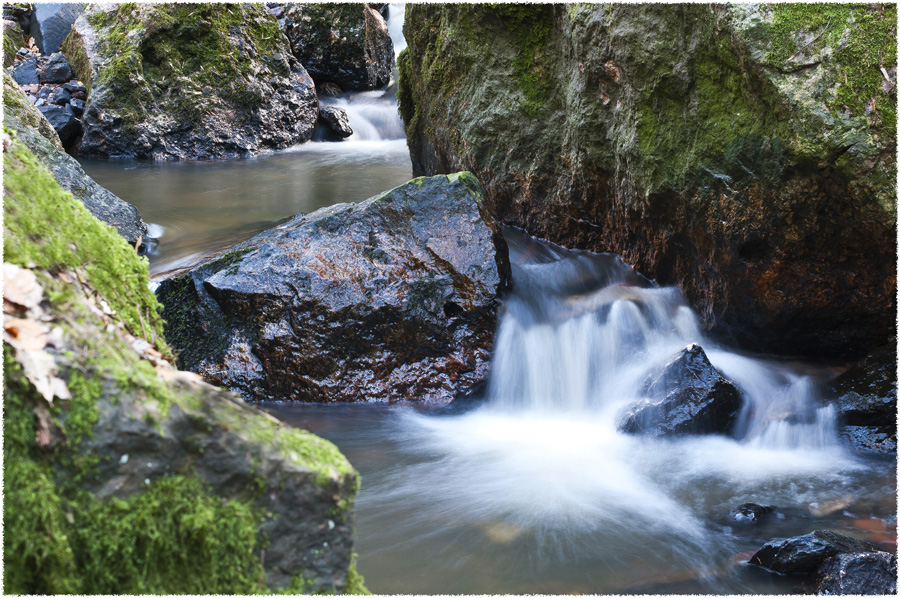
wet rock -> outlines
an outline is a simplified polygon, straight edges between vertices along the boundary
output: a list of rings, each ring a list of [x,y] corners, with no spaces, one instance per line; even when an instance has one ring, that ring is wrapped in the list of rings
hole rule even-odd
[[[64,147],[71,147],[74,142],[81,132],[81,122],[77,119],[72,111],[57,105],[48,104],[39,106],[39,109],[57,133]]]
[[[156,292],[165,309],[166,335],[178,352],[183,365],[214,383],[238,391],[247,400],[358,401],[450,401],[486,377],[499,293],[508,285],[508,256],[497,223],[483,211],[481,185],[470,173],[459,174],[418,179],[358,204],[341,204],[296,217],[237,246],[180,277],[164,281]]]
[[[844,426],[840,431],[840,435],[844,442],[855,452],[878,454],[887,456],[895,455],[897,450],[896,429],[891,427],[867,426]]]
[[[13,72],[13,77],[19,85],[39,84],[39,80],[37,72],[37,57],[27,57]]]
[[[23,43],[23,33],[21,28],[16,21],[4,19],[3,22],[3,68],[7,68],[13,65],[17,54]]]
[[[688,434],[731,434],[742,404],[738,389],[712,366],[701,347],[695,343],[685,348],[671,361],[667,364],[661,374],[645,381],[645,393],[651,400],[635,406],[620,422],[619,430],[626,433],[658,436]]]
[[[825,560],[817,571],[813,589],[817,595],[889,595],[897,593],[897,556],[886,552],[861,552],[859,553],[839,554]]]
[[[316,85],[319,95],[338,97],[344,93],[340,86],[335,83],[326,81],[321,83],[322,84],[317,83]]]
[[[293,54],[304,66],[316,82],[334,82],[346,90],[370,90],[384,87],[389,81],[394,59],[393,48],[386,22],[379,12],[361,3],[357,4],[288,4],[285,13],[285,33],[290,41]]]
[[[51,93],[48,99],[49,103],[57,105],[64,105],[69,103],[72,97],[70,93],[63,88],[59,88]]]
[[[125,156],[164,160],[244,157],[309,141],[319,114],[314,84],[302,65],[290,54],[289,44],[264,6],[256,4],[163,4],[91,4],[78,19],[63,49],[90,92],[83,116],[84,134],[78,151],[84,156]]]
[[[750,558],[749,562],[783,574],[807,574],[815,572],[826,559],[842,553],[875,552],[880,551],[874,544],[825,530],[818,530],[808,534],[787,539],[779,539],[768,542]]]
[[[485,183],[488,204],[499,220],[570,248],[614,252],[659,284],[680,286],[709,331],[734,345],[775,354],[855,358],[886,342],[896,331],[896,89],[882,92],[883,73],[895,65],[896,8],[872,4],[827,14],[825,5],[808,5],[817,13],[815,31],[801,31],[809,24],[796,4],[524,4],[520,6],[423,3],[408,5],[404,29],[409,50],[398,58],[400,105],[415,175],[470,169]],[[852,57],[852,46],[873,49],[861,63]],[[800,31],[783,33],[784,22],[798,22]],[[864,79],[870,95],[851,92]],[[829,98],[854,98],[841,106]],[[883,34],[871,35],[876,22]]]
[[[72,80],[67,82],[63,85],[63,89],[69,92],[76,98],[75,94],[79,93],[87,93],[87,88],[79,81]]]
[[[320,105],[319,112],[320,120],[324,122],[332,131],[342,138],[347,138],[353,134],[346,111],[341,108]]]
[[[62,53],[56,52],[50,56],[48,60],[39,74],[39,79],[41,84],[54,83],[65,83],[75,76],[72,68]]]
[[[752,503],[745,503],[736,507],[729,512],[728,517],[730,522],[742,525],[755,525],[767,518],[774,512],[776,507],[772,506],[764,506]]]
[[[44,54],[49,55],[59,51],[63,41],[70,31],[77,18],[83,11],[83,3],[48,3],[40,2],[35,4],[34,17],[31,34]]]
[[[61,187],[70,192],[97,218],[115,228],[118,233],[133,245],[141,241],[147,234],[147,228],[137,209],[98,184],[86,174],[76,159],[64,152],[58,135],[39,109],[31,106],[25,95],[12,80],[8,73],[3,73],[4,126],[16,131],[18,137],[51,172]]]
[[[83,100],[73,98],[68,102],[71,108],[76,117],[81,117],[84,111],[85,103]]]

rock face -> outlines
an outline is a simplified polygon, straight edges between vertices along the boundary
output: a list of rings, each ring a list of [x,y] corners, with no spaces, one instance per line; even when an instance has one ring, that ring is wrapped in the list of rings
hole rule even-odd
[[[887,341],[896,328],[896,112],[895,105],[896,7],[892,5],[540,5],[409,4],[403,31],[410,48],[399,57],[399,102],[416,175],[471,170],[485,185],[488,206],[499,220],[569,247],[614,252],[660,284],[679,284],[713,333],[755,350],[809,356],[859,355]]]
[[[394,59],[393,48],[386,22],[378,11],[364,4],[337,4],[324,3],[320,4],[286,4],[284,30],[290,41],[293,54],[304,66],[317,84],[334,83],[346,90],[372,90],[386,86],[389,82]]]
[[[821,595],[889,595],[897,593],[897,556],[886,552],[862,552],[864,553],[840,554],[826,560],[818,570],[814,588],[815,593]]]
[[[126,202],[98,184],[85,173],[78,161],[64,152],[58,135],[51,125],[38,109],[32,106],[26,95],[12,79],[8,73],[4,73],[4,126],[15,131],[18,137],[52,174],[61,187],[71,193],[97,218],[113,227],[131,245],[140,244],[147,239],[148,230],[136,207]]]
[[[305,432],[286,427],[227,393],[170,366],[171,352],[165,343],[156,300],[148,289],[147,264],[120,238],[70,198],[20,141],[4,136],[4,296],[4,592],[24,594],[251,593],[286,588],[292,593],[364,591],[353,567],[350,508],[359,484],[357,474],[333,444]]]
[[[508,256],[497,224],[483,211],[483,188],[469,172],[416,180],[358,204],[341,204],[297,217],[240,245],[183,276],[164,281],[156,292],[164,307],[167,335],[185,367],[252,400],[355,401],[449,401],[486,377],[499,293],[509,282]]]
[[[15,56],[19,49],[24,44],[23,35],[23,31],[16,21],[4,19],[3,22],[3,67],[4,69],[13,65]]]
[[[661,374],[645,383],[645,393],[651,400],[638,405],[625,415],[618,429],[626,433],[659,436],[687,434],[731,434],[742,405],[742,401],[738,389],[714,368],[699,345],[691,343],[666,365]]]
[[[126,156],[159,159],[195,159],[241,157],[310,140],[318,113],[313,81],[294,57],[273,16],[260,4],[150,4],[90,5],[78,19],[62,50],[90,91],[83,117],[84,135],[79,152],[89,156]]]
[[[71,27],[84,9],[82,3],[47,3],[41,2],[35,4],[31,28],[31,34],[44,54],[49,55],[59,51],[62,43],[71,30]]]
[[[787,539],[774,540],[767,543],[751,557],[749,563],[760,565],[778,573],[787,574],[807,574],[815,572],[826,559],[842,553],[878,552],[878,548],[873,544],[824,530],[819,530],[808,534]]]

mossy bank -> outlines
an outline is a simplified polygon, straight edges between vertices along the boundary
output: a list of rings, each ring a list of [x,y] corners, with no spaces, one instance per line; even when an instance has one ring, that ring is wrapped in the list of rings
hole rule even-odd
[[[884,343],[895,332],[896,118],[896,7],[892,5],[656,5],[594,4],[464,5],[410,5],[403,30],[410,47],[399,57],[399,102],[416,175],[470,170],[484,182],[488,206],[499,219],[570,247],[616,252],[662,284],[679,284],[714,334],[754,350],[817,357],[853,356]]]
[[[290,429],[228,394],[170,366],[171,352],[164,341],[158,303],[148,289],[147,263],[112,229],[98,221],[54,180],[12,130],[4,130],[4,464],[4,591],[8,593],[255,593],[277,591],[365,592],[353,563],[351,507],[360,482],[355,470],[332,444],[303,431]]]

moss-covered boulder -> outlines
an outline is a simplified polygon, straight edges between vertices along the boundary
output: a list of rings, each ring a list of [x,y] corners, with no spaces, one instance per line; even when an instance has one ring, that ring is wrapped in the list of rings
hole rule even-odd
[[[383,87],[389,83],[394,60],[393,46],[385,20],[377,10],[363,3],[332,3],[298,4],[293,3],[285,5],[283,25],[294,55],[305,67],[318,86],[328,83],[336,84],[345,90],[371,90]]]
[[[155,296],[148,290],[148,266],[111,228],[99,222],[65,191],[10,129],[4,132],[4,535],[4,592],[26,594],[254,593],[284,588],[294,591],[364,591],[353,564],[350,510],[359,483],[357,473],[333,445],[306,432],[286,427],[230,395],[172,367]]]
[[[615,252],[660,283],[680,285],[714,334],[752,349],[810,356],[858,355],[885,342],[895,328],[896,310],[896,113],[896,6],[891,4],[670,5],[630,4],[508,5],[409,5],[403,30],[410,48],[399,57],[399,102],[416,175],[470,170],[485,183],[488,205],[499,219],[567,246]]]
[[[483,188],[470,172],[415,180],[358,204],[341,204],[296,217],[237,246],[184,275],[164,281],[157,290],[166,317],[166,333],[185,367],[252,400],[353,401],[410,401],[449,402],[486,378],[499,294],[510,281],[507,251],[496,221],[483,210]]]
[[[77,160],[63,151],[59,136],[42,113],[32,105],[27,96],[8,73],[3,72],[4,127],[17,132],[17,137],[53,175],[59,185],[84,204],[87,209],[97,218],[113,227],[129,243],[142,251],[148,239],[148,230],[136,207],[118,197],[97,183],[86,174]]]
[[[16,21],[4,19],[3,22],[3,67],[4,69],[13,65],[16,54],[20,48],[24,45],[23,31]]]
[[[91,156],[128,156],[158,159],[194,159],[241,157],[297,144],[311,139],[318,107],[313,81],[290,51],[290,46],[274,18],[261,4],[136,4],[91,4],[76,22],[62,50],[90,90],[83,118],[84,135],[79,152]]]

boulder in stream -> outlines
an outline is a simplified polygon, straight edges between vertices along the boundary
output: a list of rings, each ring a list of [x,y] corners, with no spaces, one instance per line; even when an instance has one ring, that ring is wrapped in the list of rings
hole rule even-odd
[[[384,87],[389,83],[394,60],[393,46],[386,22],[378,11],[363,3],[334,3],[296,4],[286,4],[284,31],[290,41],[293,54],[305,67],[317,84],[328,82],[335,83],[345,90],[371,90]]]
[[[815,593],[821,595],[890,595],[897,593],[897,555],[886,552],[860,552],[839,554],[825,560],[817,571],[813,587]]]
[[[274,17],[262,5],[248,4],[91,4],[77,20],[62,49],[90,91],[83,117],[84,134],[79,153],[91,156],[124,156],[157,159],[199,159],[244,157],[310,140],[319,111],[313,81],[295,58]]]
[[[328,106],[320,106],[319,111],[320,120],[324,122],[333,132],[341,138],[346,138],[352,135],[353,131],[350,125],[348,116],[345,110],[341,108]]]
[[[626,433],[659,436],[687,434],[731,434],[742,405],[742,400],[737,388],[712,366],[702,348],[695,342],[684,349],[669,362],[658,376],[648,378],[645,382],[645,394],[651,399],[635,406],[620,422],[619,430]]]
[[[825,560],[836,555],[845,553],[878,552],[878,547],[871,543],[835,533],[827,530],[818,530],[805,535],[784,539],[778,539],[768,542],[750,558],[749,562],[783,574],[809,574],[815,572]]]
[[[736,507],[729,512],[728,517],[729,522],[733,524],[744,525],[757,525],[770,516],[775,512],[776,507],[759,505],[754,503],[744,503]]]
[[[499,297],[509,282],[509,257],[497,223],[483,208],[483,187],[472,174],[464,173],[418,179],[357,204],[340,204],[297,216],[235,247],[179,277],[163,281],[156,292],[164,307],[166,334],[186,368],[201,374],[208,381],[235,390],[248,400],[355,401],[420,401],[449,402],[486,377]]]

